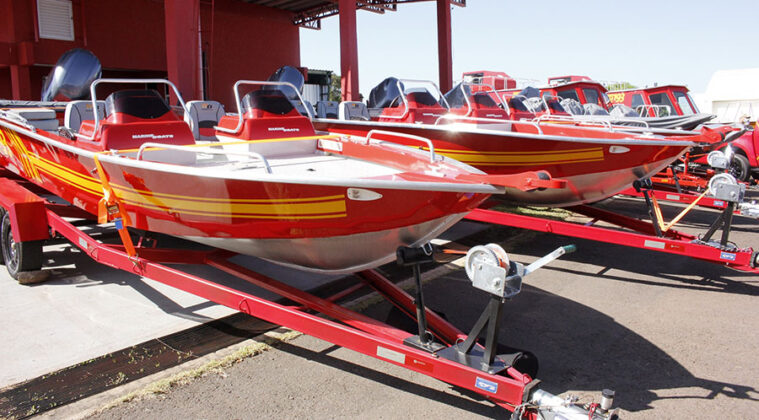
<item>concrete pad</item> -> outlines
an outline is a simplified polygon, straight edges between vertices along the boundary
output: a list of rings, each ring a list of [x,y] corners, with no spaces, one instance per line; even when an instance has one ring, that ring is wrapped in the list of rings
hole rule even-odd
[[[11,385],[127,347],[232,314],[236,311],[154,281],[98,264],[70,244],[64,243],[45,247],[47,260],[44,271],[51,277],[46,283],[23,285],[11,278],[5,269],[0,268],[0,316],[3,320],[3,327],[0,331],[0,376],[0,387]],[[251,257],[238,256],[232,260],[239,264],[305,289],[314,288],[334,280],[336,276],[310,274],[282,267]],[[238,279],[204,266],[187,266],[186,271],[209,278],[235,288],[271,298],[275,296]]]
[[[4,325],[0,332],[0,369],[0,388],[8,386],[86,361],[93,358],[232,314],[236,311],[152,280],[99,264],[67,242],[61,241],[56,244],[45,246],[46,261],[43,272],[51,278],[44,283],[23,285],[11,278],[4,268],[0,268],[0,316]],[[235,256],[230,261],[303,290],[311,290],[336,280],[342,276],[309,273],[276,265],[254,257]],[[176,266],[190,273],[242,291],[275,300],[278,296],[208,266],[193,265],[189,266]],[[481,223],[461,222],[443,235],[444,243],[486,228]]]

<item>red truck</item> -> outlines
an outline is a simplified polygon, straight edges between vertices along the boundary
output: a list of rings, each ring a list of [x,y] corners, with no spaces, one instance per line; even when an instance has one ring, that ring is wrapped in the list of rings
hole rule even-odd
[[[622,104],[632,108],[642,116],[657,117],[662,117],[675,115],[680,116],[697,115],[699,111],[686,86],[678,85],[664,85],[651,87],[613,91],[607,93],[611,104]],[[749,181],[752,176],[759,179],[759,131],[755,128],[749,130],[737,139],[731,142],[733,153],[732,163],[730,172],[740,181]],[[706,163],[704,158],[696,160],[697,163]]]

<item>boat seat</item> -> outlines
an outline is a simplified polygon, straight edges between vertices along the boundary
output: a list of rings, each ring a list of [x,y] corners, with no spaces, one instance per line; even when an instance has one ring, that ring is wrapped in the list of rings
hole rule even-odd
[[[64,127],[65,127],[75,133],[78,133],[82,122],[86,120],[95,120],[94,115],[92,101],[88,100],[78,100],[67,103],[64,116]],[[105,101],[97,101],[96,105],[98,113],[98,118],[101,120],[105,118]]]
[[[338,115],[340,120],[360,120],[369,121],[371,118],[367,106],[363,102],[353,101],[347,101],[339,103],[339,110]]]
[[[190,101],[186,103],[187,111],[185,112],[184,119],[189,125],[195,139],[200,140],[213,141],[217,140],[214,130],[214,127],[218,125],[219,120],[225,115],[225,111],[223,105],[216,101]]]
[[[316,104],[316,114],[318,118],[323,118],[338,119],[338,102],[332,101],[318,101]]]
[[[53,132],[57,131],[59,124],[54,110],[46,108],[34,107],[25,108],[20,106],[19,108],[7,108],[2,111],[5,116],[10,119],[25,125],[33,127],[38,130],[43,130]]]
[[[309,111],[311,116],[316,116],[316,112],[313,106],[310,102],[306,101],[305,100],[305,104],[299,100],[290,100],[292,106],[297,110],[300,115],[304,116],[309,117]]]
[[[592,115],[596,116],[600,115],[604,116],[608,116],[610,114],[604,108],[597,104],[593,103],[585,103],[587,104],[583,104],[583,107],[586,115]]]
[[[408,113],[402,122],[416,124],[433,124],[441,117],[447,114],[448,110],[442,106],[427,90],[422,91],[416,91],[407,93],[406,98],[408,105]],[[398,110],[403,113],[403,105],[401,105]]]
[[[195,144],[195,139],[188,125],[176,115],[157,92],[152,90],[121,90],[113,93],[106,98],[105,103],[106,115],[93,141],[95,147],[101,150],[124,150],[137,149],[146,142],[175,145],[188,145]],[[193,152],[168,150],[146,152],[145,159],[159,162],[179,164],[193,164],[197,155]],[[80,133],[92,136],[94,121],[84,121],[80,128]]]
[[[231,136],[219,131],[218,136],[224,136],[226,140],[243,140],[252,142],[246,145],[248,150],[262,154],[268,157],[297,154],[313,154],[316,148],[315,132],[310,120],[298,112],[291,100],[286,97],[281,91],[272,89],[262,89],[249,92],[242,98],[243,120],[241,131]],[[226,128],[233,128],[237,126],[238,118],[231,116],[224,116],[220,122],[220,126]],[[284,141],[275,141],[282,138]]]

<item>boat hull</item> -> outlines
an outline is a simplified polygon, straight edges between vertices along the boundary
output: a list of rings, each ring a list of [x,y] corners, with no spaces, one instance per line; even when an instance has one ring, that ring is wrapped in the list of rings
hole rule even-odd
[[[335,274],[353,273],[394,261],[396,250],[399,246],[419,246],[435,238],[464,217],[466,213],[459,213],[409,226],[401,226],[383,230],[342,236],[290,239],[257,239],[253,238],[229,239],[187,236],[186,239],[239,253],[246,253],[284,265],[312,272]]]
[[[100,155],[99,160],[111,188],[126,210],[130,227],[181,237],[235,252],[264,258],[282,264],[313,271],[340,273],[373,267],[392,260],[397,246],[421,244],[438,235],[488,198],[488,193],[382,188],[365,189],[361,178],[338,185],[320,185],[291,182],[272,182],[208,174],[201,170],[178,172],[177,165],[159,164],[142,168],[138,160]],[[0,162],[3,166],[91,214],[98,215],[98,203],[103,197],[103,188],[92,153],[77,149],[74,142],[66,143],[44,133],[34,133],[0,124]]]
[[[632,140],[619,133],[610,133],[599,130],[583,130],[546,124],[541,130],[554,133],[537,135],[537,128],[526,126],[536,133],[514,133],[463,128],[461,124],[455,128],[444,128],[435,126],[317,119],[314,123],[315,128],[326,132],[363,136],[373,129],[378,129],[419,136],[430,139],[438,153],[475,167],[489,174],[512,174],[528,171],[545,170],[554,178],[567,180],[565,188],[549,189],[525,192],[517,191],[507,191],[506,198],[517,203],[562,207],[595,202],[609,197],[627,188],[636,180],[653,175],[685,153],[694,144],[688,141],[656,141]],[[404,142],[403,138],[376,134],[373,138]],[[577,132],[592,133],[597,138],[579,138],[572,135]],[[409,145],[419,145],[408,141]]]

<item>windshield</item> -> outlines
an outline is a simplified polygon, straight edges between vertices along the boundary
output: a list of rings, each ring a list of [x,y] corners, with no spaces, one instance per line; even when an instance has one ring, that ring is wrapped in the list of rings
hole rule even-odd
[[[582,89],[587,103],[602,105],[604,105],[600,102],[598,92],[594,89],[589,88],[586,88]]]
[[[656,115],[660,117],[667,116],[671,115],[672,111],[672,104],[666,92],[648,95],[652,105],[658,106],[656,110]]]
[[[566,90],[560,90],[557,92],[559,97],[563,99],[572,99],[579,102],[579,98],[577,94],[574,90],[575,89],[568,89]]]
[[[679,91],[673,91],[674,95],[681,110],[683,114],[681,115],[691,115],[695,113],[691,105],[688,100],[688,96],[683,92]]]

